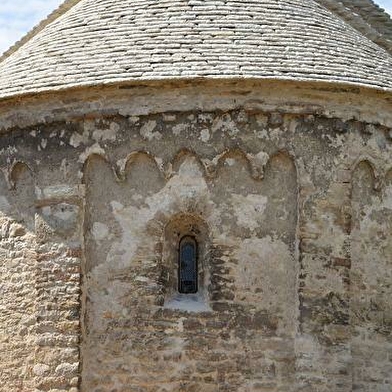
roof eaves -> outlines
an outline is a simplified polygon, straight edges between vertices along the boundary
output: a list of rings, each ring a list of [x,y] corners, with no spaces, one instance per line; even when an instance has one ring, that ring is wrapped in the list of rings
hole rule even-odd
[[[48,25],[53,22],[64,14],[74,6],[82,0],[65,0],[60,6],[47,16],[47,18],[43,20],[36,26],[31,30],[22,38],[18,41],[5,52],[1,56],[0,52],[0,63],[10,56],[31,39],[35,36],[41,31]]]

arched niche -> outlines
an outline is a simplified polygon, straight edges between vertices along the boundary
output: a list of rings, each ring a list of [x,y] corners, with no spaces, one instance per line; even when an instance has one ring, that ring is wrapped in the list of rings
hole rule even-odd
[[[12,188],[8,190],[13,210],[14,218],[23,223],[26,228],[32,231],[34,230],[35,198],[36,200],[35,191],[35,182],[33,173],[30,167],[26,164],[22,162],[16,162],[11,168],[9,174],[9,182]]]
[[[264,221],[269,223],[263,225],[267,234],[277,233],[281,239],[289,245],[291,250],[294,251],[296,230],[298,218],[298,189],[297,170],[293,158],[286,152],[280,151],[271,156],[265,168],[264,177],[262,183],[262,192],[268,200],[264,214]]]
[[[132,262],[131,257],[125,261],[117,254],[126,253],[127,242],[132,242],[132,249],[143,247],[143,242],[147,237],[141,233],[149,229],[148,223],[155,214],[155,203],[149,199],[159,193],[165,182],[162,174],[152,156],[145,152],[134,151],[123,160],[124,164],[119,176],[113,165],[100,155],[92,155],[85,164],[84,173],[84,182],[86,186],[86,205],[85,232],[87,248],[87,265],[89,269],[100,264],[120,259],[120,263],[127,264]]]
[[[196,170],[193,171],[198,171],[205,179],[207,176],[207,172],[205,166],[198,155],[194,152],[188,149],[181,149],[174,157],[170,164],[172,173],[180,173],[182,165],[188,166],[191,161],[193,166]]]
[[[252,184],[254,180],[252,175],[253,175],[252,165],[247,155],[241,149],[230,149],[221,154],[216,164],[215,173],[215,181],[225,183],[228,191],[236,189],[238,185],[236,179],[241,178],[241,181],[247,181],[247,192],[253,188]]]
[[[392,374],[392,365],[385,365],[383,358],[388,356],[392,349],[392,345],[390,341],[390,333],[392,326],[392,309],[390,299],[392,295],[391,282],[392,278],[391,267],[392,231],[392,178],[390,172],[378,183],[373,166],[367,161],[360,161],[353,170],[352,183],[352,202],[351,251],[350,288],[350,324],[352,331],[351,349],[353,370],[353,388],[360,390],[374,390],[375,382],[374,376],[382,367],[385,374]]]
[[[351,260],[350,281],[351,303],[351,322],[354,329],[359,328],[362,323],[361,319],[365,316],[364,312],[367,307],[367,297],[368,284],[367,280],[371,277],[372,263],[370,259],[373,252],[371,248],[373,242],[371,228],[369,226],[370,222],[368,218],[373,202],[378,197],[374,189],[375,179],[375,175],[372,165],[367,161],[361,161],[354,167],[352,178],[352,192],[351,205],[352,209],[351,232]]]
[[[372,201],[372,197],[378,196],[375,192],[375,188],[376,180],[375,171],[373,166],[370,162],[366,160],[362,160],[356,164],[353,170],[352,179],[352,206],[353,212],[352,229],[355,229],[357,224],[359,224],[363,211],[366,206],[370,205]]]
[[[372,209],[378,205],[379,193],[374,190],[375,180],[375,176],[374,169],[370,162],[363,160],[358,163],[353,170],[352,179],[352,190],[351,205],[352,213],[350,241],[351,245],[350,296],[350,313],[351,323],[354,330],[361,330],[366,318],[367,309],[370,309],[369,285],[372,285],[373,270],[377,262],[375,256],[377,252],[373,248],[375,241],[372,221],[369,219],[372,213]],[[355,343],[353,348],[355,351]]]
[[[105,262],[108,253],[114,241],[118,241],[115,234],[120,232],[120,227],[113,218],[111,212],[110,201],[115,200],[117,196],[121,194],[119,191],[119,183],[112,165],[102,156],[95,154],[89,157],[84,166],[83,181],[86,186],[86,200],[84,224],[84,231],[86,251],[86,270],[87,272],[92,268]]]
[[[121,174],[131,191],[134,193],[146,195],[156,193],[163,187],[164,183],[163,175],[156,161],[152,155],[144,151],[134,151],[127,157],[124,169]]]
[[[161,282],[164,295],[164,305],[165,307],[191,311],[202,311],[209,310],[208,299],[210,280],[210,235],[208,225],[200,216],[186,213],[180,213],[171,218],[166,225],[164,229],[163,238],[161,273]],[[196,288],[188,290],[183,286],[181,280],[183,277],[181,273],[185,246],[189,246],[190,251],[195,252],[196,277]]]

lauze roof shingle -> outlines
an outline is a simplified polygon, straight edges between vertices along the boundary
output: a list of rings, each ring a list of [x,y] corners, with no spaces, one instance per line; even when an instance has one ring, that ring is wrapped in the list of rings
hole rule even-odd
[[[50,91],[80,86],[143,80],[194,78],[259,78],[339,82],[366,86],[392,91],[392,55],[362,34],[336,15],[312,0],[159,0],[81,0],[13,52],[0,63],[0,98],[44,91]]]

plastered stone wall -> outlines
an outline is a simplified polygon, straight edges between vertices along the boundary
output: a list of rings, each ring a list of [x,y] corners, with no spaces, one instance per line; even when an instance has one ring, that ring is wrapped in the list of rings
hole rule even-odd
[[[19,129],[10,126],[0,139],[1,166],[5,174],[2,184],[2,219],[8,226],[2,238],[2,272],[0,306],[8,312],[1,322],[1,342],[7,355],[1,365],[2,391],[100,391],[294,391],[317,392],[388,391],[391,387],[391,189],[391,129],[380,105],[380,124],[374,123],[375,107],[370,114],[358,108],[340,106],[342,117],[332,116],[327,103],[324,112],[307,105],[268,107],[258,105],[226,106],[218,95],[209,97],[210,109],[191,108],[184,92],[184,110],[158,110],[166,105],[160,101],[153,111],[147,104],[131,113],[127,99],[112,109],[79,107],[84,116],[74,116],[75,111],[50,112],[50,103],[40,103],[39,116],[46,111],[45,120]],[[200,292],[192,297],[176,293],[177,248],[180,236],[192,234],[199,242]],[[234,103],[237,98],[233,92],[223,98]],[[19,280],[29,294],[20,296]],[[6,123],[14,121],[8,111]],[[22,254],[12,253],[20,246]]]
[[[123,390],[214,390],[218,388],[235,391],[245,386],[288,385],[293,368],[295,325],[290,321],[296,318],[296,265],[294,256],[297,203],[296,171],[291,159],[283,154],[271,159],[265,174],[265,182],[252,178],[247,157],[237,151],[221,154],[214,175],[207,177],[204,166],[195,155],[183,152],[169,164],[171,173],[165,181],[155,160],[144,153],[132,156],[126,165],[124,182],[117,183],[110,166],[101,159],[89,161],[87,175],[87,203],[90,212],[87,224],[91,238],[86,249],[88,264],[86,287],[88,291],[85,357],[85,390],[98,390],[116,385]],[[167,276],[177,265],[178,240],[186,233],[177,227],[178,239],[165,246],[176,250],[166,255],[162,254],[167,226],[178,220],[196,226],[196,231],[209,230],[208,238],[199,238],[199,243],[209,248],[201,257],[205,275],[199,282],[203,297],[184,296],[173,298]],[[287,368],[277,356],[279,352],[291,365]],[[117,359],[123,357],[124,369],[117,369]],[[272,210],[280,215],[271,220]],[[277,350],[263,350],[276,345]],[[189,133],[186,138],[197,136]],[[103,382],[102,364],[105,370]]]
[[[353,376],[353,382],[356,388],[362,391],[387,390],[391,388],[392,382],[392,369],[391,356],[392,352],[391,335],[392,319],[391,321],[392,306],[390,300],[392,296],[391,256],[392,242],[390,233],[392,222],[391,210],[392,170],[380,172],[367,161],[362,161],[356,167],[353,174],[353,217],[351,250],[352,256],[351,279],[351,303],[350,322],[352,326],[352,353],[355,370]]]

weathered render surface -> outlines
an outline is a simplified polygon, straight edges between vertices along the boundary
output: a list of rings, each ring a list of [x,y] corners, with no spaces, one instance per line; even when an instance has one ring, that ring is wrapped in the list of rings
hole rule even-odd
[[[365,91],[294,85],[274,82],[277,97],[285,97],[279,105],[272,96],[267,111],[261,98],[270,85],[233,83],[216,84],[119,89],[97,90],[94,104],[89,90],[66,94],[73,107],[60,113],[51,104],[61,96],[25,102],[25,121],[33,123],[20,129],[11,123],[20,119],[20,109],[3,105],[3,116],[9,125],[1,140],[2,166],[5,174],[2,190],[3,222],[2,247],[8,256],[3,263],[2,286],[2,325],[13,325],[3,333],[2,347],[8,354],[1,374],[3,391],[244,391],[389,391],[392,384],[391,298],[391,127],[369,121],[374,114],[358,107],[339,105],[340,117],[330,116],[332,96],[341,95],[353,102],[355,98],[367,100]],[[200,295],[184,298],[175,293],[178,239],[191,232],[201,244]],[[162,110],[173,90],[184,106],[182,110]],[[304,104],[288,105],[305,99],[311,91],[319,99],[317,108]],[[372,97],[380,112],[389,95]],[[23,289],[35,295],[22,295],[15,281],[24,281]],[[91,109],[99,104],[107,112]],[[195,108],[195,94],[200,98]]]
[[[392,64],[390,48],[390,24],[370,0],[353,1],[148,1],[70,0],[0,61],[0,392],[392,392]],[[197,241],[199,292],[191,294],[178,293],[179,242],[186,235]],[[369,14],[358,8],[358,3],[369,6]]]

